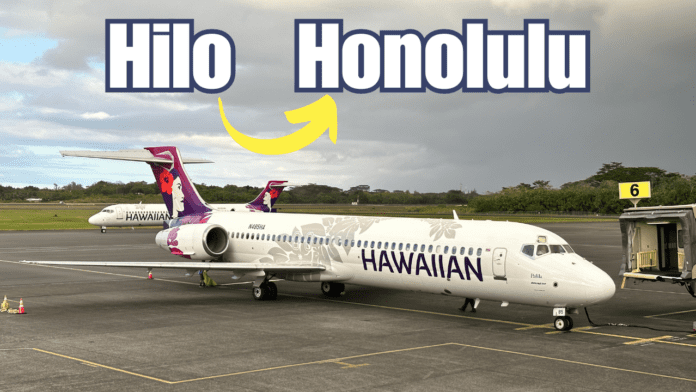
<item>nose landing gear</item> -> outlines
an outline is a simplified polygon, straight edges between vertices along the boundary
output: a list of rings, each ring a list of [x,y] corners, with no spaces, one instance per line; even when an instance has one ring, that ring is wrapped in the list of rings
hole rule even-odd
[[[567,316],[560,316],[555,319],[554,324],[555,329],[559,331],[568,331],[572,329],[573,325],[573,321],[571,317]]]
[[[554,326],[556,330],[561,331],[570,331],[573,326],[573,322],[572,318],[567,313],[574,314],[578,314],[578,310],[575,308],[571,308],[559,307],[553,309],[553,316],[557,316],[554,321]]]

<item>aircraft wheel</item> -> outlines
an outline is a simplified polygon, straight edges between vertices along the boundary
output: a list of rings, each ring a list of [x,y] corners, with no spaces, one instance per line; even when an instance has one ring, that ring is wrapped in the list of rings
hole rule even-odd
[[[101,228],[101,233],[105,233],[106,232],[106,228],[104,227]]]
[[[252,288],[252,294],[254,299],[260,301],[265,300],[267,296],[268,289],[266,285],[262,284],[261,286]]]
[[[329,297],[338,297],[345,289],[345,285],[341,283],[329,282],[322,282],[321,289],[323,294]]]
[[[572,319],[568,316],[563,316],[561,317],[557,317],[554,322],[554,326],[556,330],[561,331],[568,331],[573,327],[573,323]]]
[[[266,299],[271,300],[276,300],[277,298],[278,292],[276,284],[272,282],[268,282],[266,285],[267,287],[267,291],[266,295],[267,295]]]

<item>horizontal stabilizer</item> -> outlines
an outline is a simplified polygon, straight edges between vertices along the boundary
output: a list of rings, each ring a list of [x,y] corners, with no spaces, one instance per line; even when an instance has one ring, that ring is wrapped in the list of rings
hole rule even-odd
[[[322,271],[326,269],[324,265],[305,263],[281,264],[259,263],[241,263],[219,262],[142,262],[138,261],[130,262],[102,261],[30,261],[24,260],[20,263],[47,265],[80,266],[119,267],[152,268],[166,268],[196,270],[217,270],[240,271],[262,271],[279,273],[286,272],[297,273]]]
[[[173,163],[173,159],[167,158],[156,157],[149,151],[145,149],[125,149],[127,150],[109,151],[60,151],[62,156],[68,156],[94,158],[116,160],[135,161],[153,163],[169,164]],[[213,163],[213,161],[197,158],[182,158],[182,163]]]

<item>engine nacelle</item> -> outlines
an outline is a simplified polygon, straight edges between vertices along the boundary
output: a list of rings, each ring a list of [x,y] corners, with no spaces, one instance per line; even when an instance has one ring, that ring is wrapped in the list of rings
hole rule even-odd
[[[155,240],[157,245],[173,254],[194,260],[211,260],[220,257],[227,249],[229,245],[228,233],[221,226],[213,224],[191,224],[160,231],[157,235]]]

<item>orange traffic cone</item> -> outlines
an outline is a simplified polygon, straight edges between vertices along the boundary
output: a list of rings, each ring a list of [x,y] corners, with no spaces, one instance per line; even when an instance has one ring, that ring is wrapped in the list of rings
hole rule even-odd
[[[148,271],[148,279],[153,279],[153,276],[151,271]]]
[[[20,302],[18,312],[20,314],[25,314],[25,311],[22,298],[20,298]]]

